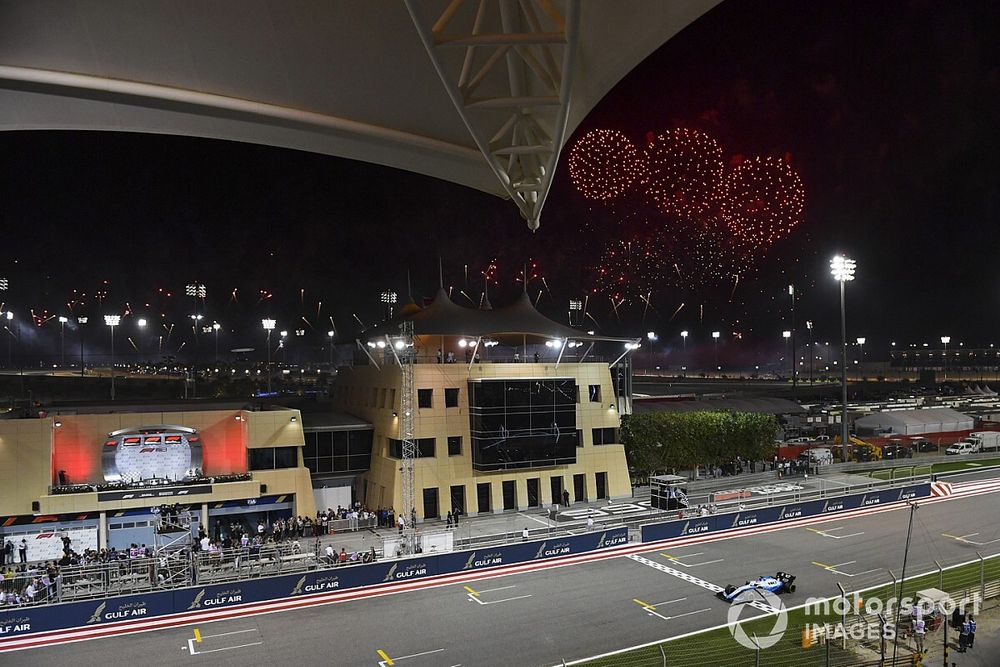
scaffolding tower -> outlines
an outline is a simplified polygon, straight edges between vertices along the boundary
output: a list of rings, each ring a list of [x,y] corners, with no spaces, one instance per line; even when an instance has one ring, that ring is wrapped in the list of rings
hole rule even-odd
[[[191,557],[194,542],[191,529],[195,517],[190,508],[166,505],[156,509],[154,524],[154,558],[156,566],[156,578],[160,586],[184,586],[192,584]]]
[[[400,425],[400,438],[402,442],[402,463],[401,467],[403,514],[405,521],[403,533],[403,553],[411,554],[416,552],[415,462],[417,451],[415,439],[414,388],[414,374],[415,352],[413,344],[413,321],[405,321],[400,326],[401,336],[390,345],[401,371],[401,390],[400,409],[402,417]]]

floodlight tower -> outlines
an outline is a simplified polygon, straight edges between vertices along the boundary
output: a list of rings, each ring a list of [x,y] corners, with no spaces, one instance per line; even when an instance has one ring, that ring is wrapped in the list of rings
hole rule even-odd
[[[105,325],[110,326],[111,336],[111,400],[114,401],[116,397],[115,388],[115,370],[114,347],[114,327],[119,325],[121,317],[118,315],[104,315]]]
[[[380,296],[380,301],[383,306],[383,319],[386,321],[392,318],[395,305],[398,300],[398,295],[395,291],[389,290],[384,290]]]
[[[843,461],[847,462],[848,450],[847,395],[847,347],[846,324],[845,289],[845,283],[851,281],[855,278],[856,262],[841,255],[837,255],[830,262],[832,276],[839,282],[840,290],[840,300],[842,339],[842,358],[841,362],[842,388],[842,423],[841,432]]]
[[[274,329],[276,324],[276,320],[266,318],[261,320],[263,328],[266,332],[267,364],[266,368],[267,378],[267,386],[268,394],[271,394],[271,363],[270,358],[271,354],[270,341],[271,333]]]
[[[65,346],[64,333],[65,325],[68,321],[68,318],[64,316],[59,316],[58,321],[60,325],[60,348],[61,352],[60,359],[60,366],[65,366]]]
[[[948,358],[947,355],[947,347],[951,340],[951,336],[941,336],[940,340],[943,345],[944,350],[943,357],[944,355],[943,374],[943,380],[947,381]]]

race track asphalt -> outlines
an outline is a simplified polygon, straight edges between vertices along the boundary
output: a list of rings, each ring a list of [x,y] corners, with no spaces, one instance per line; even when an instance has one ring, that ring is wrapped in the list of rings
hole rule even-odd
[[[890,580],[886,568],[900,569],[909,513],[901,510],[682,547],[651,550],[634,557],[622,556],[576,565],[245,618],[0,654],[0,664],[49,667],[59,663],[76,667],[124,665],[159,667],[205,664],[213,667],[259,665],[389,665],[387,658],[400,667],[523,665],[552,665],[725,623],[728,605],[716,599],[710,589],[688,580],[692,577],[719,587],[783,569],[798,576],[796,593],[785,596],[786,607],[803,603],[807,598],[837,595],[837,581],[849,589]],[[992,520],[1000,510],[1000,492],[921,505],[915,517],[909,561],[912,574],[933,562],[976,558],[975,552],[1000,553],[1000,528]],[[955,538],[972,533],[979,533],[965,542]]]

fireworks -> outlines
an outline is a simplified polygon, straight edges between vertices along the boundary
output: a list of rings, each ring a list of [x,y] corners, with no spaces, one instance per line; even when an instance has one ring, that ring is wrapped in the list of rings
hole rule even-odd
[[[611,298],[612,303],[633,300],[637,300],[655,290],[663,272],[663,261],[655,240],[634,239],[630,241],[613,241],[606,248],[596,269],[594,292],[603,294]]]
[[[755,276],[774,242],[789,235],[803,219],[805,195],[800,177],[783,158],[734,156],[728,162],[720,144],[706,133],[681,126],[659,134],[647,133],[646,146],[637,162],[629,138],[614,130],[592,130],[572,148],[569,165],[572,181],[585,197],[607,203],[615,221],[615,235],[627,240],[596,249],[602,253],[593,277],[592,290],[610,298],[615,314],[625,302],[650,308],[651,295],[668,288],[696,292],[724,289],[731,301],[743,282]],[[625,202],[611,201],[629,194]]]
[[[590,131],[574,145],[570,153],[568,164],[570,177],[574,185],[585,197],[595,200],[611,200],[622,196],[642,174],[642,164],[635,146],[625,135],[616,130],[599,129]]]
[[[663,211],[684,216],[696,216],[704,214],[710,210],[716,197],[724,166],[722,149],[715,139],[699,131],[683,128],[676,128],[650,140],[645,152],[648,171],[645,178],[646,192],[659,206]]]
[[[802,219],[805,196],[801,178],[784,160],[774,157],[756,157],[743,162],[735,167],[724,179],[720,192],[720,213],[731,232],[745,242],[758,246],[768,246],[789,233]]]

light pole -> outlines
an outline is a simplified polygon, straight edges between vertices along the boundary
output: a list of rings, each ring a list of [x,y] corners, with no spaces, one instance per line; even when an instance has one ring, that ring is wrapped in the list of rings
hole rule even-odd
[[[60,367],[65,366],[65,356],[64,333],[64,329],[65,325],[68,321],[68,318],[64,316],[59,316],[58,321],[60,325],[60,350],[61,348]]]
[[[836,255],[830,263],[832,277],[839,282],[840,290],[840,300],[842,344],[842,367],[841,371],[842,379],[842,423],[841,432],[843,461],[847,463],[848,445],[847,399],[847,349],[846,326],[845,287],[846,282],[853,280],[856,268],[856,262],[841,255]]]
[[[262,322],[263,327],[266,332],[267,339],[267,364],[266,368],[267,378],[267,386],[268,394],[271,394],[271,369],[270,367],[271,363],[270,358],[271,352],[270,343],[271,331],[275,328],[276,322],[274,319],[263,319]]]
[[[145,318],[139,318],[137,321],[137,325],[140,329],[139,342],[139,350],[140,358],[143,354],[144,344],[144,332],[146,327],[148,323]],[[139,362],[142,363],[141,357]]]
[[[14,315],[12,311],[7,311],[5,315],[8,322],[7,329],[9,335],[8,340],[8,369],[12,369],[12,341],[14,336],[10,322],[14,319]]]
[[[329,355],[329,361],[331,369],[333,364],[333,341],[335,333],[333,330],[327,332],[328,339]]]
[[[788,343],[792,336],[792,332],[788,330],[782,331],[782,336],[785,342],[785,347],[786,355],[788,352]],[[792,362],[792,371],[794,374],[794,356]]]
[[[796,327],[795,316],[795,289],[793,284],[788,285],[788,293],[790,298],[791,308],[791,328],[790,337],[792,364],[792,378],[793,398],[795,398],[797,390],[797,376],[796,355],[795,332]]]
[[[218,336],[221,326],[218,322],[213,322],[212,329],[214,333],[215,341],[215,363],[218,364]]]
[[[811,320],[807,320],[806,324],[810,339],[809,350],[810,356],[809,377],[810,385],[814,384],[813,366],[814,362],[815,352],[813,338],[813,324]]]
[[[651,376],[654,363],[654,354],[653,345],[658,339],[657,334],[653,331],[649,331],[647,334],[647,338],[650,344],[650,368],[649,373]]]
[[[280,330],[280,336],[279,347],[281,350],[281,363],[283,367],[286,363],[286,353],[285,351],[288,334],[288,330]]]
[[[719,368],[718,359],[718,342],[721,335],[719,331],[713,331],[711,335],[714,341],[714,358],[716,370],[720,369]]]
[[[947,346],[951,340],[951,336],[941,336],[940,340],[944,347],[944,351],[943,380],[947,382],[947,369],[948,363],[947,350]]]
[[[866,341],[866,337],[857,337],[856,341],[859,346],[860,350],[859,369],[859,380],[864,381],[864,373],[863,369],[864,359],[864,345]]]
[[[120,315],[105,315],[104,318],[106,325],[110,327],[111,335],[111,400],[114,401],[116,397],[115,386],[115,369],[114,346],[114,327],[120,325]]]
[[[85,373],[84,368],[84,348],[83,329],[83,325],[87,324],[88,320],[88,316],[78,316],[77,321],[80,326],[79,330],[80,348],[80,376],[83,377]]]

